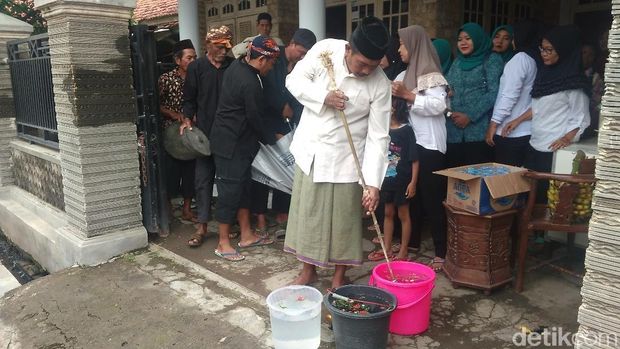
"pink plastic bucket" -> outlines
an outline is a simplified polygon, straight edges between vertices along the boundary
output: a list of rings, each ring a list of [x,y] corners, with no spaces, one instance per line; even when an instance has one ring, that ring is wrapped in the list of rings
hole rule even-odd
[[[435,273],[432,269],[419,263],[398,261],[390,263],[396,278],[400,275],[409,275],[414,274],[419,276],[423,279],[414,283],[395,282],[385,278],[390,276],[386,263],[379,264],[374,268],[369,281],[369,285],[390,291],[398,298],[398,305],[396,309],[392,314],[389,329],[390,333],[401,335],[415,335],[426,331],[429,325],[432,291],[434,287]]]

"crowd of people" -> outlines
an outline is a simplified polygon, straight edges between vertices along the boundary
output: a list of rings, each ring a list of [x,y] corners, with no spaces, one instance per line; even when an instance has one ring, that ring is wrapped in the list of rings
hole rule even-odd
[[[345,270],[363,262],[362,238],[364,214],[375,211],[380,218],[389,259],[409,260],[409,251],[419,249],[423,224],[428,223],[436,254],[430,265],[440,271],[446,254],[445,179],[433,172],[447,168],[493,161],[550,173],[554,152],[595,132],[603,83],[596,67],[596,45],[581,43],[578,28],[568,25],[547,28],[532,20],[497,27],[490,36],[478,23],[464,23],[450,39],[430,38],[424,28],[416,24],[399,30],[397,38],[391,37],[380,19],[365,17],[347,40],[327,39],[317,42],[311,30],[297,29],[287,46],[270,37],[271,15],[262,12],[257,19],[258,36],[246,38],[233,49],[231,29],[223,26],[209,30],[206,39],[206,55],[198,59],[190,41],[181,41],[175,50],[176,69],[160,78],[161,110],[165,127],[198,128],[209,137],[213,155],[186,162],[169,158],[169,192],[182,191],[183,202],[182,218],[196,222],[198,228],[187,244],[200,247],[207,233],[207,222],[213,218],[219,223],[219,242],[214,254],[231,262],[245,259],[238,249],[273,244],[265,215],[270,190],[279,233],[284,236],[284,251],[294,254],[303,266],[293,284],[310,284],[317,279],[316,267],[335,267],[332,287],[346,283]],[[295,129],[290,151],[296,160],[292,196],[251,180],[251,165],[261,143],[271,144]],[[373,262],[385,258],[379,248],[366,257]],[[217,186],[218,196],[214,215],[211,210],[214,182]],[[239,242],[234,247],[230,240],[238,237],[230,228],[237,223],[240,228]],[[197,217],[190,208],[192,196],[196,196]],[[400,244],[393,244],[396,233],[401,235]]]

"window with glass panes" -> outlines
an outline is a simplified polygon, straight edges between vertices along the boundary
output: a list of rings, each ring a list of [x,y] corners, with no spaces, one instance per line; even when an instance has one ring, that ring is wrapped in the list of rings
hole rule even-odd
[[[241,0],[243,1],[239,1],[238,10],[240,11],[250,9],[250,0]]]
[[[228,5],[223,6],[222,11],[223,14],[227,14],[235,12],[234,11],[234,6],[230,4],[226,4]]]
[[[366,17],[375,15],[375,6],[373,2],[369,4],[359,4],[351,6],[352,20],[352,31],[355,30],[358,24],[362,19]]]
[[[210,17],[217,16],[218,14],[218,8],[214,7],[213,7],[208,10],[208,17]]]
[[[491,5],[491,23],[490,27],[495,28],[501,25],[509,24],[510,19],[509,16],[510,5],[508,0],[492,0]]]
[[[408,26],[409,0],[383,0],[383,21],[386,26],[389,30],[392,35],[397,35],[398,29],[403,28]]]
[[[266,0],[256,0],[256,6],[257,8],[260,7],[266,6]]]

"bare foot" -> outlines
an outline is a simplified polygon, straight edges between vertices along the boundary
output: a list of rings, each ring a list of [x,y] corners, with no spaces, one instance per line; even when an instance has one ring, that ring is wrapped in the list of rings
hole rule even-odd
[[[332,280],[332,289],[336,289],[340,287],[351,283],[350,279],[349,279],[346,277],[342,278],[338,278],[334,277]]]
[[[316,272],[312,273],[308,273],[301,271],[303,272],[298,275],[298,277],[291,282],[290,285],[308,285],[313,283],[317,281],[318,279],[318,275]]]
[[[217,248],[217,252],[218,251],[222,253],[232,253],[236,252],[236,249],[234,248],[229,244],[218,244]]]

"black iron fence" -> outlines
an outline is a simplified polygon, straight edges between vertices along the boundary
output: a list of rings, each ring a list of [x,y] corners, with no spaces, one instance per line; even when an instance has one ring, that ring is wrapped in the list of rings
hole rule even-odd
[[[39,34],[26,39],[11,41],[7,43],[9,64],[11,73],[12,85],[15,106],[18,137],[57,149],[58,145],[58,139],[50,56],[48,38],[48,34]]]

